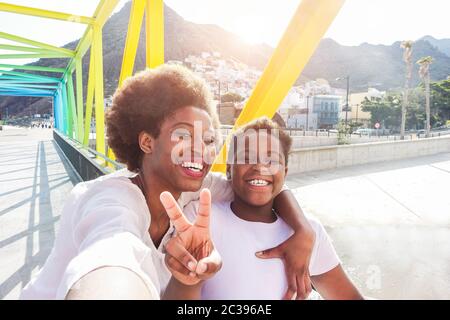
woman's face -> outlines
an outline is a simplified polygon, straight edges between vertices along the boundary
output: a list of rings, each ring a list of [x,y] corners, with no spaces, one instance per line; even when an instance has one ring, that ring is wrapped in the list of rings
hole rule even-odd
[[[152,152],[144,155],[143,164],[147,172],[152,172],[152,176],[156,176],[171,192],[178,192],[195,191],[199,190],[206,175],[215,157],[216,149],[215,132],[210,116],[205,110],[192,106],[188,106],[179,109],[173,114],[165,119],[161,126],[161,129],[158,138],[153,138]]]

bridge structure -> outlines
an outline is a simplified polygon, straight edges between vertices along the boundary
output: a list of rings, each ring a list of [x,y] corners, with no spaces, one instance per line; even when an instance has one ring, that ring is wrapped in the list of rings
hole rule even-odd
[[[94,165],[98,169],[93,172],[107,172],[120,166],[115,160],[112,150],[108,148],[105,137],[102,35],[102,28],[118,4],[119,0],[100,0],[93,16],[85,16],[6,3],[0,3],[0,11],[49,19],[53,19],[86,25],[84,34],[74,50],[60,47],[0,31],[0,39],[7,40],[9,44],[0,44],[0,49],[11,51],[6,54],[0,54],[0,95],[17,96],[48,97],[52,99],[55,131],[53,135],[73,164],[82,164],[77,169],[86,180],[96,175],[83,173],[93,171],[85,167]],[[344,0],[302,0],[299,5],[245,107],[236,122],[235,127],[261,116],[272,117],[317,47],[321,39],[344,3]],[[162,0],[132,0],[127,33],[118,85],[122,84],[123,80],[132,75],[142,25],[145,18],[146,68],[153,68],[164,63],[164,5]],[[37,58],[42,60],[49,58],[60,58],[67,59],[66,68],[57,68],[35,65],[17,65],[5,63],[10,59],[28,59]],[[88,73],[87,94],[83,93],[83,80],[82,59],[90,48],[90,61]],[[212,170],[225,171],[225,147],[223,147],[214,166]],[[95,150],[89,149],[90,129],[92,120],[95,119]],[[86,158],[86,151],[95,158],[95,165],[90,161],[78,161],[82,158]]]

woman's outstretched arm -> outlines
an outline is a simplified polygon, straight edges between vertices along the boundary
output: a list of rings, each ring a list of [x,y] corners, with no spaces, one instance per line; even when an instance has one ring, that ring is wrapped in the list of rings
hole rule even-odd
[[[158,300],[159,296],[151,294],[144,282],[136,273],[126,268],[109,266],[96,269],[88,273],[77,281],[70,289],[66,297],[67,300],[105,300],[121,300],[125,299],[138,300]]]

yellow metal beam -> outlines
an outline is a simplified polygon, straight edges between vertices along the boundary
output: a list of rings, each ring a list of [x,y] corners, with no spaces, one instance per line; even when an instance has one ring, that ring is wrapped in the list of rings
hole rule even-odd
[[[92,118],[92,111],[95,88],[94,86],[95,70],[95,66],[94,51],[91,47],[90,57],[90,61],[88,78],[87,93],[86,102],[85,121],[84,128],[83,143],[84,147],[89,145],[89,137]]]
[[[79,140],[79,133],[78,128],[77,113],[75,95],[74,90],[73,79],[73,75],[69,74],[67,81],[67,94],[68,102],[67,107],[69,108],[68,113],[70,115],[69,119],[70,123],[70,128],[72,129],[69,133],[69,137]]]
[[[302,71],[317,47],[321,39],[343,5],[346,0],[303,0],[296,11],[289,25],[257,84],[252,94],[237,120],[234,126],[233,130],[242,125],[256,118],[263,116],[272,117],[290,89]],[[221,151],[213,167],[213,171],[219,171],[224,172],[226,168],[226,146],[224,146]]]
[[[95,104],[96,138],[96,151],[106,156],[105,139],[104,97],[103,78],[103,58],[102,35],[102,28],[98,25],[94,25],[93,30],[93,48],[90,49],[94,51],[95,75]]]
[[[59,20],[79,23],[86,24],[91,24],[94,22],[94,18],[77,15],[41,9],[4,3],[0,3],[0,11],[39,17]]]
[[[119,88],[124,80],[130,76],[131,76],[133,72],[135,59],[138,46],[140,33],[143,17],[145,10],[146,0],[133,0],[131,8],[128,26],[128,30],[124,50],[122,62],[122,66],[120,75],[119,80]]]
[[[83,57],[91,45],[93,37],[93,30],[92,25],[88,25],[82,37],[78,43],[76,50],[75,49],[76,54],[75,58],[68,65],[66,69],[66,74],[71,72],[75,69],[76,65],[76,59]],[[95,20],[95,24],[102,28],[104,24],[108,18],[112,13],[118,2],[118,0],[102,0],[98,4],[93,16]]]
[[[76,59],[76,99],[77,121],[77,130],[78,134],[77,138],[80,143],[84,142],[83,141],[83,132],[84,134],[83,125],[83,94],[82,71],[82,60],[83,59],[80,58]]]
[[[164,63],[164,5],[163,0],[147,0],[146,9],[146,66],[149,68],[154,68]]]
[[[95,20],[95,23],[102,28],[108,19],[111,15],[117,5],[119,1],[120,0],[101,0],[99,3],[93,16]]]

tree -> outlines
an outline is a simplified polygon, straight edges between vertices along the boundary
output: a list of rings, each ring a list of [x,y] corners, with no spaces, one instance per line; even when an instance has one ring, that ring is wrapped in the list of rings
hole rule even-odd
[[[234,103],[243,101],[244,99],[243,97],[236,93],[232,92],[228,92],[221,96],[221,102],[225,103],[226,102],[234,102]]]
[[[425,106],[426,116],[426,124],[425,128],[426,132],[426,137],[429,137],[431,128],[430,125],[430,117],[431,119],[430,110],[430,75],[429,68],[432,62],[433,62],[433,58],[430,56],[426,56],[428,57],[424,57],[417,61],[417,62],[420,66],[419,70],[419,74],[425,86],[425,90],[426,102]]]
[[[371,119],[370,119],[372,128],[377,122],[381,123],[383,128],[398,130],[400,126],[401,110],[400,104],[401,100],[401,96],[393,95],[389,95],[382,98],[373,98],[369,99],[366,97],[362,103],[362,111],[371,113]]]
[[[444,125],[450,118],[450,77],[449,79],[431,83],[430,88],[431,94],[433,98],[431,102],[431,112],[435,111],[435,115],[438,119],[439,125]]]
[[[409,88],[412,76],[412,70],[413,66],[412,61],[412,49],[413,41],[403,41],[400,47],[404,49],[403,60],[406,65],[406,75],[405,86],[404,90],[402,107],[401,114],[401,124],[400,137],[403,141],[404,138],[406,121],[406,116],[408,105]]]

